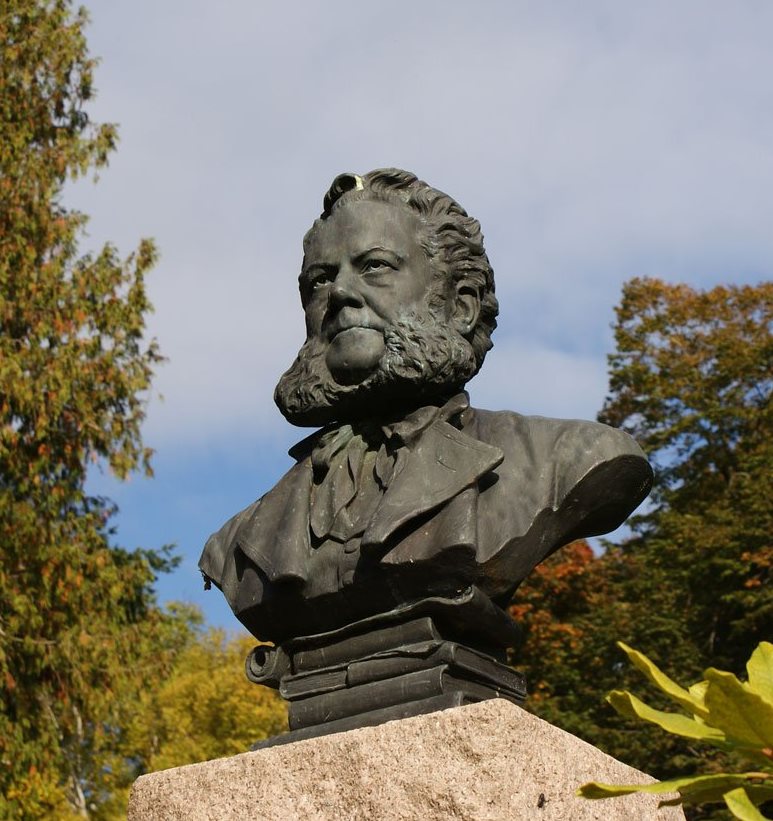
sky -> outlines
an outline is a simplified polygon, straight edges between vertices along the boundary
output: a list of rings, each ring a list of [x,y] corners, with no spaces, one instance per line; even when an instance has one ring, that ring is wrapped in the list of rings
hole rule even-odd
[[[111,240],[127,256],[142,237],[154,237],[162,255],[146,284],[155,309],[147,324],[168,362],[158,368],[143,430],[145,443],[155,449],[155,478],[118,483],[106,472],[94,471],[89,488],[118,502],[116,542],[128,547],[176,544],[182,565],[158,584],[159,598],[195,602],[210,624],[232,629],[238,624],[217,590],[205,593],[196,563],[208,534],[271,487],[291,465],[286,449],[309,433],[286,424],[272,402],[273,387],[303,342],[303,319],[297,292],[302,236],[321,211],[323,194],[337,173],[391,166],[406,168],[457,199],[482,225],[500,300],[500,321],[483,372],[468,385],[474,406],[572,418],[594,418],[605,398],[614,309],[625,280],[651,275],[701,288],[770,279],[773,268],[773,5],[765,0],[610,2],[410,0],[269,3],[265,0],[134,0],[130,3],[90,0],[89,50],[100,59],[91,119],[120,124],[120,145],[96,184],[85,180],[67,188],[64,203],[91,216],[84,251]]]

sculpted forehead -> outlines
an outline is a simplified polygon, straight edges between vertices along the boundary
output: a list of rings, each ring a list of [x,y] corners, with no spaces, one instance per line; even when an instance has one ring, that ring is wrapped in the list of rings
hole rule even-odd
[[[386,202],[366,200],[357,200],[350,203],[343,202],[328,219],[317,224],[308,237],[305,246],[305,261],[332,262],[342,254],[356,254],[375,248],[382,248],[396,252],[409,261],[426,256],[420,244],[421,224],[417,216],[406,207]]]

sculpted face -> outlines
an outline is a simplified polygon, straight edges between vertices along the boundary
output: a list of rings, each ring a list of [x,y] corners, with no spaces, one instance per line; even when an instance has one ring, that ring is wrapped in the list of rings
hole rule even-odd
[[[408,209],[385,202],[361,200],[341,205],[325,222],[318,224],[308,240],[300,282],[308,336],[319,339],[325,348],[325,363],[335,381],[342,385],[358,384],[376,369],[386,352],[385,333],[401,319],[424,308],[429,287],[435,276],[425,252],[419,243],[420,227],[417,217]]]
[[[356,198],[342,201],[326,219],[318,221],[306,238],[304,262],[299,280],[308,336],[292,365],[279,380],[274,398],[283,415],[293,424],[314,426],[396,414],[459,391],[477,370],[476,354],[464,335],[475,324],[479,299],[458,288],[454,297],[450,296],[447,273],[435,270],[420,243],[426,228],[412,210],[398,203]]]

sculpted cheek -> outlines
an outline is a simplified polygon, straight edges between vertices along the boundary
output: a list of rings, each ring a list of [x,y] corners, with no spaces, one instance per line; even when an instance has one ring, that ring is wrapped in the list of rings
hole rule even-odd
[[[324,314],[324,304],[317,299],[307,305],[305,309],[305,321],[307,336],[319,335],[321,329],[322,321]]]

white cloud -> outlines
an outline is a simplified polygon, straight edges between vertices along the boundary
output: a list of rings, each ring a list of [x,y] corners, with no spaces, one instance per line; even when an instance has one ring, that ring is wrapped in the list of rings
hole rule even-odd
[[[601,408],[606,392],[606,369],[603,357],[588,357],[538,346],[527,340],[513,339],[502,345],[495,344],[480,374],[469,386],[472,404],[490,409],[511,409],[522,413],[569,418],[593,419]]]
[[[336,173],[388,164],[406,166],[457,197],[483,224],[504,310],[493,356],[472,389],[489,404],[551,414],[593,416],[604,394],[604,354],[611,344],[609,326],[621,283],[632,275],[654,274],[704,285],[731,279],[769,278],[773,265],[769,214],[773,211],[772,92],[773,56],[768,42],[773,7],[760,3],[490,3],[473,8],[462,2],[285,4],[180,2],[116,4],[92,1],[91,48],[105,59],[97,75],[96,118],[121,122],[122,145],[97,188],[79,186],[70,197],[92,216],[93,240],[115,239],[127,252],[141,235],[157,236],[163,259],[148,282],[157,311],[149,326],[171,361],[160,371],[156,385],[167,401],[151,408],[147,438],[158,448],[275,432],[279,419],[270,398],[276,378],[291,360],[303,336],[295,289],[302,234],[320,210],[322,192]]]

